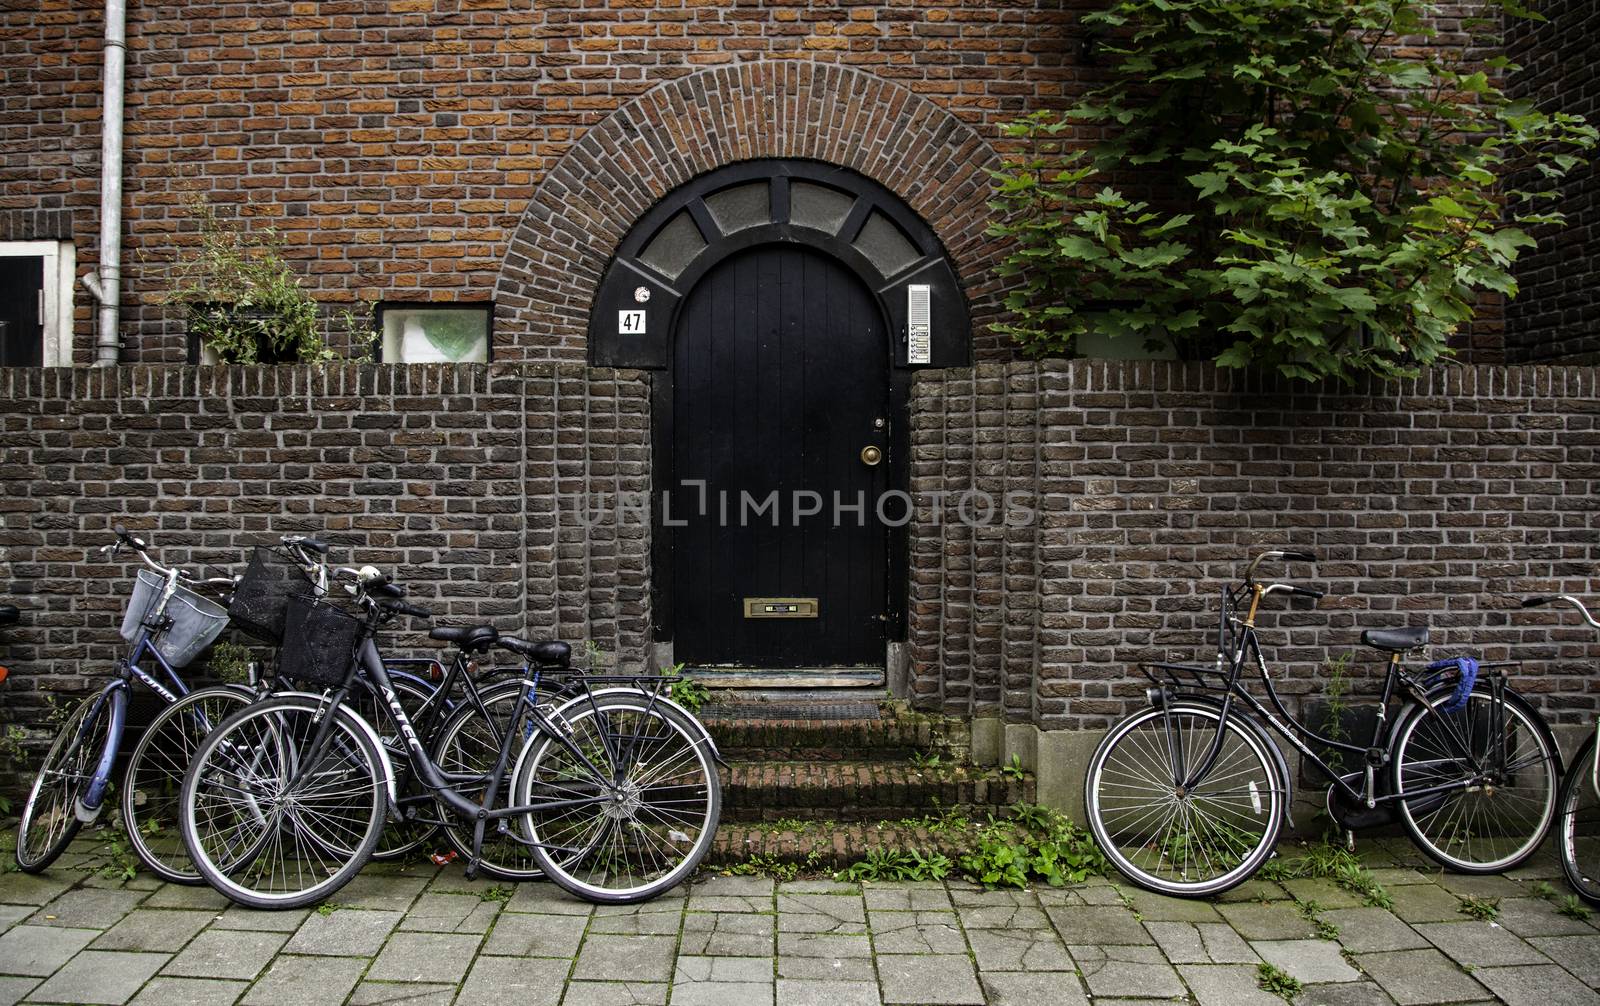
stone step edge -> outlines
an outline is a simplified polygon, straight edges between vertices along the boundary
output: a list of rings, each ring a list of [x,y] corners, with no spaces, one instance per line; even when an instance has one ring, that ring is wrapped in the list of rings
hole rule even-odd
[[[952,875],[960,871],[955,865],[960,855],[971,850],[975,843],[975,828],[934,828],[904,821],[868,821],[860,822],[823,822],[800,829],[778,830],[760,825],[726,822],[720,825],[704,866],[719,871],[749,863],[758,867],[793,866],[804,872],[832,872],[865,859],[871,850],[881,848],[896,851],[940,852],[952,861]]]
[[[724,813],[738,820],[758,819],[815,818],[831,814],[843,820],[925,814],[936,807],[944,811],[981,812],[1034,801],[1037,787],[1031,774],[1017,779],[996,769],[961,766],[921,767],[902,762],[759,762],[735,762],[722,772]]]

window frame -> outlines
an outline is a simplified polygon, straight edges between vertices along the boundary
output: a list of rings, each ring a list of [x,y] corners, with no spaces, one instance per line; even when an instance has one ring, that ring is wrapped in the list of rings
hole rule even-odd
[[[43,289],[46,295],[42,299],[44,309],[41,359],[43,367],[69,367],[73,365],[73,327],[75,308],[74,298],[76,289],[76,256],[74,243],[64,238],[20,241],[0,241],[0,258],[43,258]]]

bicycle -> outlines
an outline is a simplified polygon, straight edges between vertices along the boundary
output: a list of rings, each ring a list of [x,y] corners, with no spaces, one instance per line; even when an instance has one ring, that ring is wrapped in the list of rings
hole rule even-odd
[[[1418,848],[1441,865],[1464,873],[1493,873],[1512,868],[1531,856],[1552,824],[1561,764],[1551,732],[1537,712],[1508,686],[1503,664],[1474,665],[1482,674],[1459,668],[1420,675],[1402,666],[1403,656],[1430,643],[1428,628],[1366,629],[1361,641],[1388,657],[1373,733],[1365,745],[1319,735],[1288,712],[1274,685],[1256,631],[1263,600],[1275,595],[1319,599],[1323,592],[1290,584],[1258,582],[1255,570],[1265,560],[1314,563],[1313,554],[1273,549],[1252,560],[1240,584],[1223,590],[1215,666],[1156,663],[1141,668],[1154,686],[1146,692],[1150,705],[1111,728],[1089,763],[1084,795],[1091,831],[1113,864],[1134,884],[1159,893],[1195,897],[1224,892],[1249,878],[1271,855],[1288,813],[1292,784],[1290,769],[1268,726],[1329,780],[1328,807],[1333,817],[1351,831],[1398,819]],[[1360,770],[1346,774],[1331,767],[1316,749],[1359,758]],[[1247,663],[1257,669],[1270,709],[1243,684]],[[1391,723],[1389,707],[1402,704]]]
[[[644,684],[648,676],[574,677],[575,696],[558,705],[535,701],[542,663],[563,662],[569,651],[563,643],[535,643],[499,636],[494,644],[527,658],[492,764],[452,772],[427,751],[393,690],[372,636],[381,625],[397,615],[430,618],[428,611],[404,603],[400,587],[367,577],[358,592],[359,619],[325,604],[300,603],[292,613],[299,631],[286,637],[284,660],[329,690],[322,695],[279,696],[234,714],[206,739],[184,780],[182,825],[184,842],[206,881],[235,902],[257,908],[289,908],[315,903],[334,893],[359,871],[376,842],[386,816],[399,801],[391,765],[371,726],[345,704],[359,666],[375,682],[404,741],[409,769],[445,810],[472,828],[466,873],[477,875],[488,830],[527,847],[540,871],[570,893],[600,903],[630,903],[654,897],[687,878],[709,849],[720,814],[720,787],[709,737],[694,718]]]
[[[194,579],[179,569],[163,567],[148,555],[148,546],[119,524],[113,529],[117,540],[99,550],[114,559],[124,547],[132,549],[149,569],[139,569],[119,634],[131,645],[116,664],[112,680],[96,693],[83,699],[64,720],[28,795],[19,824],[14,861],[23,872],[40,873],[57,859],[83,825],[95,821],[102,812],[124,733],[130,694],[135,682],[145,685],[169,706],[193,695],[178,673],[223,630],[229,619],[221,606],[193,591],[195,587],[232,587],[232,577]],[[139,803],[124,807],[124,824],[131,837],[159,829],[159,819]],[[150,760],[167,753],[147,733],[128,768],[130,779]],[[152,658],[171,686],[165,685],[141,665],[146,658]]]
[[[1600,906],[1600,718],[1574,757],[1559,794],[1556,830],[1563,871],[1569,883],[1583,900]],[[1590,627],[1600,631],[1600,622],[1579,599],[1570,595],[1555,595],[1528,598],[1521,603],[1525,609],[1559,601],[1574,607]]]

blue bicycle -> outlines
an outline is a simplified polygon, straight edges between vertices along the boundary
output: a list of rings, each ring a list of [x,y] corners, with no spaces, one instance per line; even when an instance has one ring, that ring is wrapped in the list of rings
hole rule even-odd
[[[59,857],[83,825],[95,821],[104,809],[126,725],[130,695],[135,682],[142,683],[170,706],[193,695],[177,672],[209,645],[229,622],[225,607],[196,592],[196,588],[231,589],[232,577],[196,579],[175,568],[164,568],[149,555],[147,544],[117,524],[116,541],[100,550],[112,559],[126,547],[136,552],[147,568],[138,571],[120,632],[130,648],[117,662],[111,681],[100,691],[84,699],[66,716],[31,790],[21,816],[15,852],[16,863],[24,872],[40,873]],[[142,819],[147,806],[131,805],[124,823],[130,834],[152,831],[152,819]],[[147,758],[188,761],[186,754],[169,750],[146,734]],[[166,683],[144,666],[151,662]],[[130,775],[139,768],[137,760],[130,767]]]

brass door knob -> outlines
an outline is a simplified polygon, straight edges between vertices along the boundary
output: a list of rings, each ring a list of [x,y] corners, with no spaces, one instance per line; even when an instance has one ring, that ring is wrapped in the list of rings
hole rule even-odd
[[[874,466],[880,463],[882,459],[882,452],[880,448],[874,445],[870,445],[863,448],[860,454],[861,461],[870,466]]]

